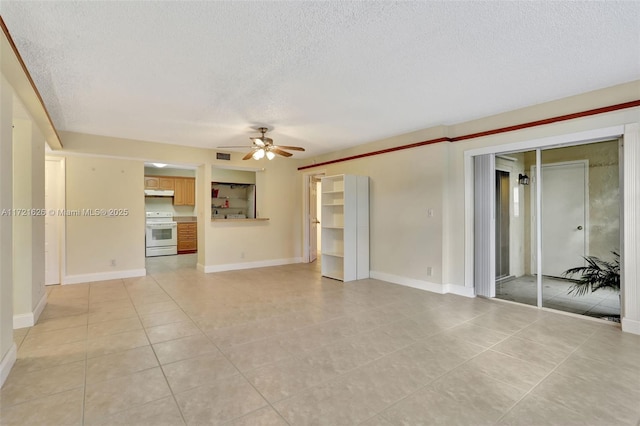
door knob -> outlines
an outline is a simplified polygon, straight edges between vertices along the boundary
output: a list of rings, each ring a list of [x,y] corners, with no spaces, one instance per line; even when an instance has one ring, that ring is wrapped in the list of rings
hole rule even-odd
[[[583,228],[583,226],[579,226],[578,225],[577,230],[582,230]]]

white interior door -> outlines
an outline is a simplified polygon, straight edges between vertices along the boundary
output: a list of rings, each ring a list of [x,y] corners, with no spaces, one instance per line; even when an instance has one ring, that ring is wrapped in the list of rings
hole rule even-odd
[[[541,212],[542,224],[542,275],[561,277],[564,271],[573,267],[584,265],[584,257],[588,252],[587,248],[588,234],[588,164],[584,161],[571,162],[542,165],[542,208]],[[532,175],[536,176],[535,166],[532,170]],[[531,239],[535,248],[535,238]],[[533,228],[535,233],[535,224]]]
[[[309,253],[309,262],[312,262],[316,260],[318,255],[318,226],[319,222],[318,217],[318,179],[313,175],[309,180]]]
[[[45,208],[48,213],[45,217],[45,284],[48,285],[60,284],[60,217],[56,214],[50,214],[53,212],[57,213],[60,203],[60,188],[62,176],[61,162],[57,160],[45,160]]]

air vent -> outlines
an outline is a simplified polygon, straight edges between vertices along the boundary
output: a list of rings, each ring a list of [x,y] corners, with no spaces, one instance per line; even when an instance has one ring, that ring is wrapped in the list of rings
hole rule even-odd
[[[216,155],[216,159],[221,160],[230,160],[231,158],[231,154],[227,153],[221,153],[217,152]]]

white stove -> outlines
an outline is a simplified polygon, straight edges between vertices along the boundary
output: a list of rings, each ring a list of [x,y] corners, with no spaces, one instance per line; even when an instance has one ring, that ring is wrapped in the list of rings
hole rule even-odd
[[[169,212],[146,212],[146,257],[169,255],[177,255],[177,224],[173,219],[173,214]]]

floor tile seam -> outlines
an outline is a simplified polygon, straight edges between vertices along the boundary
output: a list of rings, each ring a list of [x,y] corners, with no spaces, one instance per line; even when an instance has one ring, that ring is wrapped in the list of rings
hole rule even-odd
[[[91,386],[91,387],[103,384],[112,381],[122,379],[126,377],[130,376],[151,370],[162,366],[158,364],[151,367],[144,368],[130,373],[123,374],[119,374],[116,376],[101,380],[97,381],[87,382],[85,379],[85,386]]]
[[[262,394],[258,392],[259,394],[267,404],[249,412],[243,414],[237,417],[223,421],[222,425],[226,425],[230,424],[235,421],[269,407],[283,420],[286,425],[291,425],[278,410],[276,410]]]
[[[58,364],[52,365],[49,366],[36,368],[24,373],[25,374],[29,374],[38,372],[50,368],[57,367],[61,367],[61,366],[75,363],[81,361],[80,359],[75,359],[77,360],[70,360],[68,361],[66,360]],[[13,365],[15,366],[12,368],[11,372],[19,371],[22,367]],[[85,361],[86,359],[86,350],[85,352]],[[19,357],[17,361],[21,359]]]
[[[81,420],[81,424],[84,425],[85,421],[85,409],[87,385],[88,359],[89,361],[88,354],[88,346],[85,342],[84,361],[84,373],[83,390],[82,401]],[[87,335],[88,333],[88,324],[87,322]],[[88,342],[88,338],[87,340],[86,342]]]
[[[460,325],[456,327],[458,327],[465,324],[469,325],[473,327],[478,327],[485,330],[497,333],[503,334],[507,336],[499,342],[490,346],[491,347],[496,345],[510,338],[515,336],[515,334],[522,330],[521,329],[516,331],[510,332],[503,331],[494,329],[486,326],[483,324],[478,324],[474,323],[470,320]],[[477,319],[477,317],[473,319]]]
[[[258,409],[261,409],[268,406],[278,414],[285,422],[285,423],[289,424],[284,417],[260,391],[254,385],[245,375],[236,364],[232,362],[226,354],[205,334],[205,336],[218,350],[222,357],[234,367],[238,373],[254,390],[263,400],[267,404]],[[240,416],[233,419],[229,419],[228,423],[244,416]],[[186,419],[184,424],[187,424]]]
[[[128,316],[123,318],[109,319],[94,322],[90,322],[89,321],[88,326],[90,326],[107,322],[113,321],[124,320],[134,318],[138,318],[138,314],[136,313],[131,316]]]
[[[415,344],[421,343],[419,340],[415,340],[393,351],[381,355],[377,357],[373,358],[362,364],[345,371],[338,373],[334,376],[310,386],[304,388],[297,391],[298,395],[293,395],[271,402],[275,404],[294,398],[305,392],[317,387],[324,385],[332,381],[340,380],[344,376],[374,363],[386,357],[397,353]],[[247,371],[248,372],[254,371],[265,366],[261,366]],[[285,361],[283,359],[277,362]],[[272,365],[275,363],[267,364],[268,365]]]
[[[577,377],[560,372],[556,372],[556,374],[561,376],[566,379],[571,380],[573,380]],[[633,389],[626,389],[625,392],[633,393],[634,394],[640,398],[640,389],[637,390]],[[619,388],[619,382],[614,380],[600,380],[599,383],[606,382],[616,385],[617,388]],[[591,381],[589,379],[585,379],[581,377],[577,378],[587,381]]]
[[[67,329],[78,327],[83,325],[77,325],[75,326],[70,326],[57,329],[46,330],[44,331],[39,331],[34,334],[27,334],[24,336],[25,340],[27,336],[34,337],[39,336],[43,334],[65,330],[69,330]],[[28,327],[31,329],[34,327]],[[87,321],[87,326],[89,325]]]
[[[57,395],[74,390],[79,389],[84,386],[81,384],[74,387],[58,391],[51,393],[30,398],[17,403],[12,404],[3,406],[2,409],[11,409],[23,404],[32,403],[39,400]],[[0,417],[1,419],[1,414]]]
[[[387,410],[399,404],[403,401],[411,397],[421,391],[433,385],[434,383],[470,361],[474,358],[480,355],[479,353],[472,358],[468,359],[436,376],[427,383],[395,401],[389,404],[383,408],[374,415],[372,417],[380,416],[387,421],[392,422],[389,418],[385,417],[383,413]],[[496,380],[490,377],[489,377],[491,380]],[[450,398],[446,395],[442,395],[448,398]],[[513,387],[512,384],[508,386]],[[483,373],[477,372],[481,374]]]
[[[186,426],[187,422],[182,410],[171,387],[158,356],[154,347],[151,343],[148,335],[143,323],[140,315],[137,310],[135,306],[134,307],[137,315],[140,322],[143,326],[142,330],[145,334],[148,343],[156,360],[157,364],[164,379],[167,387],[173,400],[176,405],[181,416],[182,421]],[[155,400],[156,401],[167,397],[164,396]],[[139,405],[142,406],[147,403]],[[148,402],[153,402],[152,400]],[[127,410],[123,410],[123,412]]]
[[[497,424],[522,401],[529,395],[531,394],[548,378],[577,351],[579,346],[573,350],[559,362],[557,363],[555,367],[546,374],[534,385],[519,399],[497,420]],[[558,403],[551,399],[536,395],[537,397],[553,403],[558,406]],[[577,412],[569,407],[568,407],[563,404],[559,404],[563,407],[569,409],[573,412]]]

